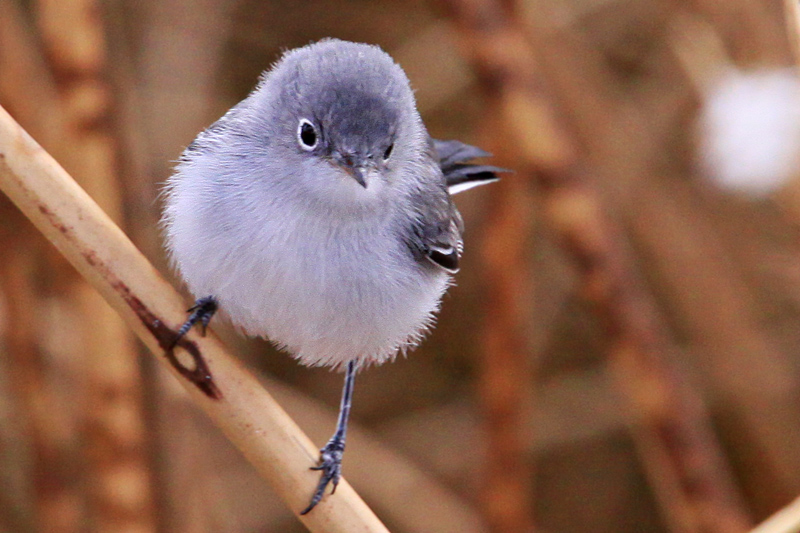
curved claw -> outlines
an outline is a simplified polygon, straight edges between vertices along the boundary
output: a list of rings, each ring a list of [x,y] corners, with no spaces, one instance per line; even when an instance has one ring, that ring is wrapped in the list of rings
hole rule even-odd
[[[202,336],[205,336],[208,324],[218,308],[218,304],[216,300],[213,296],[208,296],[197,300],[193,306],[186,311],[191,314],[179,329],[169,349],[173,349],[180,341],[199,320],[200,323]]]
[[[311,470],[320,471],[322,472],[320,480],[309,504],[300,514],[304,515],[310,512],[321,500],[328,485],[332,484],[333,488],[331,494],[335,493],[341,477],[341,465],[344,449],[344,443],[338,440],[331,440],[325,447],[320,450],[320,463],[316,466],[310,467]]]

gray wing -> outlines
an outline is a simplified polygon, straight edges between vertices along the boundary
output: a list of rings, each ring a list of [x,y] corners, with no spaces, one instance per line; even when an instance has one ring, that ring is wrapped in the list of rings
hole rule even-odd
[[[415,229],[416,242],[423,257],[430,263],[451,273],[456,273],[459,269],[459,262],[463,247],[461,236],[462,230],[462,219],[460,214],[450,201],[448,206],[443,205],[431,208]]]
[[[414,226],[409,244],[412,251],[419,260],[452,273],[458,272],[460,256],[463,250],[462,234],[463,228],[463,221],[451,198],[451,194],[455,194],[476,186],[497,181],[499,173],[509,171],[498,167],[468,163],[474,159],[491,155],[479,148],[453,140],[442,141],[429,138],[428,151],[426,155],[426,167],[422,170],[438,176],[433,180],[421,180],[427,187],[415,191],[416,198],[412,199],[413,205],[417,206],[418,216]]]
[[[452,201],[435,152],[431,149],[426,156],[427,162],[420,170],[434,178],[420,180],[420,187],[413,191],[411,200],[416,212],[409,237],[408,244],[416,259],[422,263],[454,273],[458,271],[460,258],[463,248],[461,236],[463,228],[462,218]]]

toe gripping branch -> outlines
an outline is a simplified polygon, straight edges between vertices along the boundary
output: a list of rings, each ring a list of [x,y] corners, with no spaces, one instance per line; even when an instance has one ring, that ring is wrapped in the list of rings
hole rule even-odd
[[[178,331],[176,335],[173,347],[183,338],[196,323],[200,322],[202,335],[205,336],[208,325],[218,308],[218,304],[216,300],[213,296],[209,296],[196,300],[195,305],[187,310],[190,315]]]
[[[218,307],[217,301],[210,296],[197,300],[194,306],[187,310],[190,314],[187,320],[177,331],[167,329],[170,335],[159,342],[165,351],[165,356],[172,366],[183,376],[191,382],[212,399],[218,399],[222,397],[222,393],[216,385],[208,367],[196,344],[184,337],[196,323],[200,321],[202,328],[202,334],[205,335],[207,327]],[[191,356],[195,367],[187,367],[175,356],[175,347],[181,347]]]
[[[328,485],[332,484],[333,488],[331,494],[335,492],[341,477],[341,466],[345,445],[347,426],[352,399],[354,379],[357,368],[355,360],[351,360],[347,367],[339,414],[336,431],[325,447],[320,450],[320,456],[318,465],[310,468],[322,472],[320,480],[309,504],[300,514],[304,515],[310,512],[321,500]]]
[[[322,471],[320,480],[309,504],[300,514],[303,515],[309,513],[321,500],[329,483],[332,484],[332,489],[331,494],[335,493],[337,487],[341,477],[341,464],[345,447],[344,440],[334,436],[325,447],[320,450],[320,460],[318,465],[310,468],[313,470]]]

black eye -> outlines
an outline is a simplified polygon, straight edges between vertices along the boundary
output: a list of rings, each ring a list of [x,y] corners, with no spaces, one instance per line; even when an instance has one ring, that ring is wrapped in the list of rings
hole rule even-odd
[[[386,161],[389,159],[392,153],[393,149],[393,144],[392,142],[385,150],[383,156],[383,160]]]
[[[308,119],[301,119],[299,124],[297,133],[300,146],[305,150],[309,151],[314,149],[317,145],[318,141],[318,136],[317,131],[313,124]]]

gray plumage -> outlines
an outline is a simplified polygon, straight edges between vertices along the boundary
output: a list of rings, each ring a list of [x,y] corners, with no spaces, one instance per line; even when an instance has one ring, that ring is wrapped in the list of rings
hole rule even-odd
[[[473,147],[431,141],[418,114],[404,71],[377,47],[335,40],[326,40],[286,53],[247,98],[204,132],[187,148],[166,188],[166,206],[163,220],[170,256],[195,296],[213,295],[230,320],[249,334],[263,336],[289,351],[305,364],[340,366],[349,361],[380,363],[418,342],[431,323],[461,253],[461,218],[452,202],[442,170],[447,165],[457,180],[465,177],[459,158],[487,155]],[[300,137],[304,119],[315,129],[316,145],[310,150]],[[441,161],[436,148],[450,148],[449,159]],[[366,187],[361,185],[352,172],[362,173]]]
[[[456,141],[431,140],[420,118],[409,83],[402,69],[377,47],[334,40],[325,40],[287,53],[263,78],[255,90],[197,138],[184,153],[165,190],[164,228],[169,256],[198,300],[176,338],[183,336],[197,322],[205,328],[218,306],[246,333],[266,337],[308,365],[347,367],[337,430],[321,452],[317,469],[323,473],[304,515],[321,501],[327,486],[339,482],[355,374],[364,363],[381,363],[418,342],[432,323],[441,298],[458,268],[462,247],[462,220],[449,195],[496,179],[497,168],[468,162],[487,153]]]

